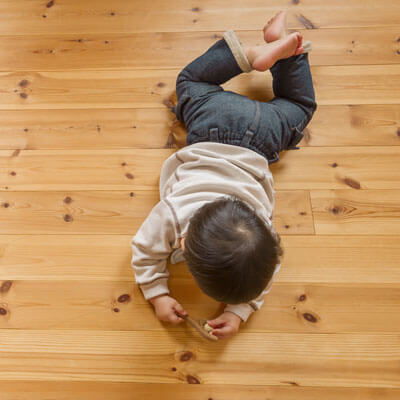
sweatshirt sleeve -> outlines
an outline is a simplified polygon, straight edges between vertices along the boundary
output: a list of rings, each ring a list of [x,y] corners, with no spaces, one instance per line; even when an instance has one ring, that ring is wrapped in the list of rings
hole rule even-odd
[[[134,269],[136,282],[142,291],[145,298],[147,300],[159,295],[169,293],[167,281],[168,281],[169,273],[166,266],[166,262],[169,255],[173,250],[173,246],[176,240],[175,227],[175,222],[172,214],[165,202],[160,201],[152,210],[132,240],[132,265]]]
[[[267,286],[260,295],[256,298],[247,303],[245,303],[230,305],[229,304],[225,307],[224,311],[228,311],[233,313],[240,317],[245,323],[250,315],[255,311],[259,310],[263,304],[265,295],[269,293],[270,291],[276,274],[279,272],[281,265],[279,264],[276,268],[272,277]]]

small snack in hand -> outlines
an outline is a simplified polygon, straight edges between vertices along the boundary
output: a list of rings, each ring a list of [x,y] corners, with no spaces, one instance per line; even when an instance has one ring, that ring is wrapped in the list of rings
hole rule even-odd
[[[213,335],[214,336],[212,333],[212,332],[214,328],[212,327],[206,322],[203,326],[204,330],[206,330],[209,335]]]

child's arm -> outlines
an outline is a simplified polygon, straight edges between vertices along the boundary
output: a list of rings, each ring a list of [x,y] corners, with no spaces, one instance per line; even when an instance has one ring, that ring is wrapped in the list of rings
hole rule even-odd
[[[232,305],[227,305],[224,310],[226,312],[231,312],[235,314],[241,318],[243,322],[246,322],[250,315],[255,311],[260,309],[264,302],[264,298],[266,294],[268,294],[271,289],[275,276],[280,270],[280,265],[277,265],[273,275],[267,286],[260,295],[256,298],[247,303],[244,303]]]
[[[136,281],[143,293],[146,300],[153,298],[162,294],[168,294],[169,292],[167,281],[168,281],[169,273],[166,266],[166,261],[173,248],[176,238],[174,222],[169,207],[161,200],[153,209],[141,226],[139,230],[132,240],[132,265],[134,269]]]

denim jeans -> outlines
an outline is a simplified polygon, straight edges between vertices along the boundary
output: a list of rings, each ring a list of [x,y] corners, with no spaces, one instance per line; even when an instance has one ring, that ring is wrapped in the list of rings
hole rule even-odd
[[[288,149],[297,149],[297,145],[304,136],[302,132],[311,119],[316,108],[315,97],[307,53],[278,61],[270,70],[273,78],[274,99],[270,101],[257,101],[230,91],[225,91],[220,85],[242,72],[225,40],[221,39],[181,71],[177,79],[176,87],[178,100],[177,106],[173,109],[178,119],[185,124],[187,131],[187,145],[199,142],[210,141],[246,147],[262,155],[271,163],[278,161],[280,151]]]

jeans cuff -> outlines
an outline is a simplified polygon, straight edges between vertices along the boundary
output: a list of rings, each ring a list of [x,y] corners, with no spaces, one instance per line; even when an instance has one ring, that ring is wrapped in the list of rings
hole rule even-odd
[[[302,47],[303,45],[304,51],[303,53],[307,53],[311,51],[312,49],[312,42],[308,40],[308,41],[303,42]]]
[[[253,69],[249,62],[247,57],[244,51],[238,38],[233,30],[230,30],[225,32],[223,36],[231,51],[237,63],[243,72],[249,72]]]

